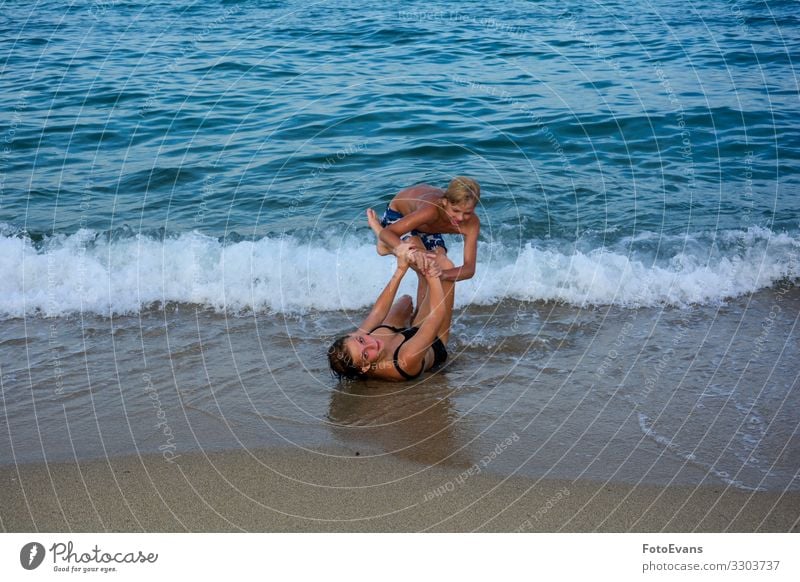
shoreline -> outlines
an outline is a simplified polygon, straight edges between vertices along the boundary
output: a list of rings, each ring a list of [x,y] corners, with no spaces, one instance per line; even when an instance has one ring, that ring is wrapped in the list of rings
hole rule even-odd
[[[296,449],[271,449],[218,453],[187,453],[168,463],[159,455],[49,464],[25,464],[0,467],[0,518],[4,532],[79,532],[211,532],[234,531],[284,532],[723,532],[800,532],[800,492],[744,492],[720,486],[660,486],[499,476],[439,466],[426,466],[387,457],[358,457],[352,451],[336,450],[324,455]]]
[[[4,405],[8,428],[0,438],[0,464],[77,461],[90,467],[92,459],[152,453],[170,458],[191,453],[275,450],[288,446],[324,453],[335,448],[361,452],[361,462],[373,455],[459,472],[486,458],[494,475],[664,486],[732,486],[746,493],[752,490],[800,492],[797,469],[796,363],[787,347],[796,340],[796,319],[774,315],[800,313],[800,289],[762,293],[721,307],[689,310],[534,308],[523,303],[507,303],[460,313],[448,368],[405,386],[379,382],[335,383],[327,369],[325,331],[344,329],[350,316],[329,314],[326,320],[229,321],[220,316],[182,312],[124,320],[76,322],[37,320],[6,326],[0,340],[8,349],[3,355]],[[13,358],[23,345],[28,359]]]

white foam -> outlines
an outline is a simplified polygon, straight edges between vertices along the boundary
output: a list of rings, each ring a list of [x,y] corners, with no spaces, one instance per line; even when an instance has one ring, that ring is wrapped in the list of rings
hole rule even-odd
[[[174,302],[189,303],[219,310],[300,313],[311,310],[363,309],[372,303],[393,271],[393,259],[376,255],[374,246],[356,238],[337,239],[335,232],[304,242],[292,237],[268,238],[226,244],[195,232],[161,240],[141,235],[108,239],[84,229],[73,235],[52,237],[43,245],[34,245],[29,238],[15,234],[0,234],[0,314],[8,318],[36,314],[55,316],[83,311],[102,315],[135,313],[143,308]],[[456,305],[494,304],[503,299],[561,301],[577,305],[614,304],[625,306],[681,305],[717,302],[770,286],[783,279],[796,280],[800,275],[800,237],[751,229],[695,238],[692,245],[680,245],[668,259],[657,262],[623,245],[582,251],[564,244],[558,248],[550,241],[530,241],[517,250],[498,242],[480,244],[477,276],[457,284]],[[414,295],[416,279],[410,273],[400,290]],[[452,244],[451,257],[457,265],[462,261],[460,244]],[[728,240],[725,250],[718,249],[715,241]]]

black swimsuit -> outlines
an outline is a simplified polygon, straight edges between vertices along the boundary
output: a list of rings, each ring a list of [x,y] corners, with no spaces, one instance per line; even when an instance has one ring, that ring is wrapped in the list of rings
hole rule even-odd
[[[424,360],[422,368],[417,374],[413,375],[407,373],[399,366],[398,359],[399,352],[404,343],[410,339],[418,332],[419,328],[417,327],[402,329],[387,325],[380,325],[375,328],[372,331],[382,328],[386,328],[396,333],[402,334],[404,338],[403,342],[397,347],[393,356],[393,364],[398,373],[407,380],[413,380],[420,376],[425,370]],[[448,354],[445,345],[437,336],[431,346],[434,352],[434,360],[431,369],[445,362]]]

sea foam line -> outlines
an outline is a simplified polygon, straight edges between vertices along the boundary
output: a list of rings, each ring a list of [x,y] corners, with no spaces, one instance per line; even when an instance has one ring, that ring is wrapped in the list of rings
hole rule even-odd
[[[101,315],[138,313],[141,309],[172,303],[187,303],[221,311],[296,313],[364,308],[373,302],[393,270],[393,259],[376,255],[373,245],[356,238],[337,239],[334,233],[308,241],[289,236],[228,243],[194,232],[160,239],[139,234],[111,239],[85,229],[77,233],[52,237],[39,245],[23,234],[0,234],[0,316],[9,317],[32,315],[58,316],[82,311]],[[699,237],[690,244],[676,245],[667,258],[656,261],[624,240],[613,246],[579,249],[574,245],[531,240],[515,248],[504,242],[480,243],[477,276],[457,284],[456,305],[492,305],[506,298],[524,301],[558,301],[578,305],[614,304],[626,307],[715,303],[761,289],[787,279],[795,283],[799,276],[800,237],[752,229],[719,234],[712,240]],[[414,294],[415,278],[412,273],[404,282],[400,292]],[[460,245],[454,239],[450,256],[457,265],[462,262]],[[716,245],[719,240],[729,241],[722,251]]]

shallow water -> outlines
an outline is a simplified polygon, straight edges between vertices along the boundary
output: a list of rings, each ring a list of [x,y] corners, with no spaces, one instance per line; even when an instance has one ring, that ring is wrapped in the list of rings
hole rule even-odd
[[[444,463],[466,468],[477,463],[508,437],[515,440],[484,469],[505,474],[655,483],[715,483],[745,489],[798,490],[798,419],[796,414],[799,293],[788,284],[719,306],[665,309],[576,308],[567,305],[512,302],[458,311],[447,368],[414,383],[335,382],[327,372],[324,354],[332,332],[346,329],[355,314],[319,313],[316,318],[271,316],[228,317],[182,305],[122,318],[64,318],[12,320],[2,332],[4,406],[10,429],[0,462],[7,463],[161,452],[168,459],[187,451],[290,446],[325,452],[333,446],[364,455],[393,455],[427,464]]]

